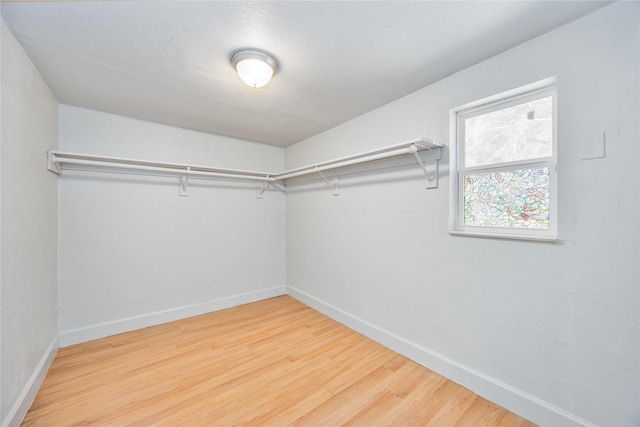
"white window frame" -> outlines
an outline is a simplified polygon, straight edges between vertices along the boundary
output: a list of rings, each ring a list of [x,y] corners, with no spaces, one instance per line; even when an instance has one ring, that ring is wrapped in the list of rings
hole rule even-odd
[[[449,234],[454,235],[555,242],[558,238],[557,167],[557,89],[554,79],[548,79],[533,84],[455,108],[450,111],[450,165],[451,177]],[[464,222],[464,210],[463,175],[473,173],[487,173],[510,170],[549,168],[549,193],[549,229],[531,229],[500,227],[488,227],[466,226]],[[464,120],[476,116],[549,96],[552,96],[552,155],[548,157],[464,168]]]

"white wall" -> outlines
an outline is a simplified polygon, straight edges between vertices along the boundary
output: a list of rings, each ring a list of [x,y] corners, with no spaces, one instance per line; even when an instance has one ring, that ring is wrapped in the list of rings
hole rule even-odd
[[[1,425],[18,425],[32,402],[57,348],[58,327],[57,296],[57,178],[46,170],[46,150],[56,149],[58,130],[58,103],[4,22],[0,20],[1,32],[1,182],[1,356]]]
[[[289,293],[542,425],[595,424],[605,426],[639,425],[640,419],[638,387],[640,383],[639,206],[638,187],[640,4],[636,2],[620,2],[465,70],[381,108],[286,149],[286,167],[290,168],[424,136],[449,144],[449,110],[460,105],[553,76],[558,77],[559,133],[559,243],[553,244],[450,236],[447,232],[449,201],[448,156],[446,152],[439,189],[425,190],[416,167],[400,167],[371,174],[341,177],[341,196],[333,197],[330,191],[301,191],[303,184],[287,193],[287,264]],[[606,159],[582,160],[582,145],[602,137],[606,131]]]
[[[177,179],[75,172],[64,172],[59,181],[59,222],[60,318],[61,346],[285,293],[285,259],[284,194],[268,191],[262,199],[257,199],[255,184],[191,180],[188,197],[179,197]],[[182,129],[95,111],[60,105],[60,151],[266,171],[283,170],[284,152],[281,148]]]

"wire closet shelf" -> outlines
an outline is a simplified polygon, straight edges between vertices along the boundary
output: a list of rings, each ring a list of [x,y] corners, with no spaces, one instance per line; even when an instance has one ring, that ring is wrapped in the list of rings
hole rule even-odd
[[[422,138],[406,142],[313,164],[277,173],[273,173],[178,163],[163,162],[116,157],[101,156],[55,151],[48,152],[48,170],[59,175],[65,170],[89,171],[115,173],[171,176],[180,178],[181,193],[185,191],[189,178],[254,182],[262,187],[262,192],[269,186],[273,186],[284,192],[284,181],[291,178],[314,174],[318,174],[331,186],[333,186],[321,172],[393,157],[408,155],[413,155],[425,174],[428,189],[437,187],[437,162],[441,157],[441,145],[426,138]],[[425,150],[433,151],[436,155],[432,160],[424,161],[417,153]]]

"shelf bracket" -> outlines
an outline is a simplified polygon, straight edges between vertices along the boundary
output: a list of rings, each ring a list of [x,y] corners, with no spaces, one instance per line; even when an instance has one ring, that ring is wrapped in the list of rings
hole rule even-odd
[[[321,171],[318,170],[318,166],[317,168],[316,166],[315,171],[326,183],[332,190],[333,191],[333,195],[335,196],[339,195],[339,176],[337,175],[333,176],[331,181],[330,181],[323,175]]]
[[[47,154],[48,161],[47,165],[47,169],[52,172],[58,175],[60,175],[62,172],[60,165],[56,160],[54,153],[48,151]]]
[[[425,189],[431,189],[438,188],[438,162],[441,158],[441,149],[440,147],[428,149],[426,158],[424,161],[418,153],[417,148],[414,144],[415,149],[412,152],[418,164],[424,173],[425,177]]]
[[[264,194],[268,189],[269,187],[273,187],[282,192],[285,192],[285,185],[269,181],[263,181],[262,183],[258,182],[256,184],[256,198],[260,199],[264,198]],[[270,176],[266,174],[266,178],[270,178]]]
[[[286,190],[285,183],[281,184],[274,182],[270,182],[269,184],[274,187],[278,190],[282,192],[285,192]]]
[[[187,197],[189,196],[188,189],[188,183],[190,171],[190,167],[187,167],[186,171],[186,175],[183,175],[179,177],[179,195],[183,197]]]
[[[264,193],[267,189],[269,185],[269,181],[265,181],[261,183],[256,183],[257,190],[256,197],[258,199],[263,199],[264,195]],[[267,178],[269,177],[267,174]]]

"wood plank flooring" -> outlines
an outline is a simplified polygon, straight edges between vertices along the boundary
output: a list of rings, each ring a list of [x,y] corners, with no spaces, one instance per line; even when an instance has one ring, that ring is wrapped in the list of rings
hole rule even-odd
[[[239,425],[262,426],[376,426],[399,425],[423,426],[534,426],[527,421],[396,353],[364,337],[286,295],[238,307],[101,339],[60,349],[35,401],[23,422],[23,426],[59,426],[82,425],[109,426],[222,426]]]

